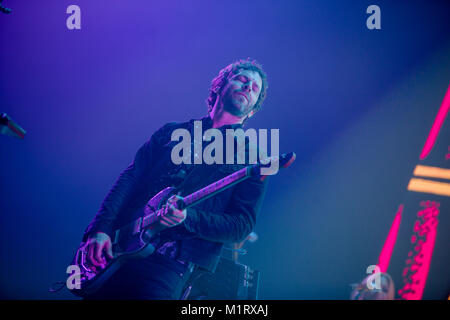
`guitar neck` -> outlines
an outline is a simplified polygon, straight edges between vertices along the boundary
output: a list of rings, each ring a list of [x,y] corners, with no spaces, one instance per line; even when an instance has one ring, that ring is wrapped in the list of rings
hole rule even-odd
[[[250,167],[246,167],[229,175],[201,189],[185,197],[184,198],[184,202],[185,208],[191,207],[231,187],[238,183],[243,181],[250,177]]]
[[[184,197],[183,203],[183,208],[179,209],[185,209],[193,206],[239,183],[247,179],[251,176],[251,172],[252,166],[248,166],[229,175],[189,195]],[[155,212],[150,213],[143,218],[142,225],[142,229],[157,221],[163,213],[164,209],[160,209]]]

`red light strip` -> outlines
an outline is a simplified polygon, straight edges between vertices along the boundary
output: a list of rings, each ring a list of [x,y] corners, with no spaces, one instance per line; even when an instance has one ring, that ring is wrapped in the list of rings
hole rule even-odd
[[[448,112],[450,108],[450,86],[449,86],[440,108],[425,144],[419,159],[424,160],[428,156],[434,145],[440,130]]]
[[[427,279],[435,243],[437,231],[439,210],[439,202],[424,201],[420,204],[426,208],[417,213],[418,219],[414,226],[414,234],[411,238],[411,242],[414,246],[413,250],[409,252],[408,256],[407,265],[402,274],[404,282],[404,286],[398,292],[401,298],[407,300],[418,300],[422,299],[423,294]]]
[[[400,224],[404,207],[402,203],[399,207],[386,240],[378,259],[378,265],[381,273],[386,273],[388,268],[393,250],[395,245]]]

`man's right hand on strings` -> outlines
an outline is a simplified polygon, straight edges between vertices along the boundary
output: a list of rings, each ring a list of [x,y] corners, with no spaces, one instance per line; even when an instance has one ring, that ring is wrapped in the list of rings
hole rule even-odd
[[[182,210],[179,210],[176,205],[177,202],[181,200],[181,202],[184,198],[178,195],[173,195],[167,202],[164,212],[160,220],[160,224],[164,226],[165,227],[172,227],[182,223],[186,218],[187,213],[186,209]]]

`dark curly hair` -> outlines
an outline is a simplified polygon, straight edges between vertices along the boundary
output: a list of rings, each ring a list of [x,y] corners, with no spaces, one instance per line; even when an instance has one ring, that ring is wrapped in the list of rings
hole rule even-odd
[[[206,99],[207,109],[208,114],[211,112],[214,105],[218,96],[227,83],[228,79],[233,75],[237,74],[241,70],[248,70],[258,72],[262,80],[262,87],[259,96],[258,100],[252,110],[254,113],[260,110],[263,102],[265,100],[268,86],[267,77],[266,73],[263,71],[262,67],[256,60],[252,60],[249,58],[245,59],[241,59],[237,61],[230,64],[221,70],[218,75],[212,80],[208,98]]]

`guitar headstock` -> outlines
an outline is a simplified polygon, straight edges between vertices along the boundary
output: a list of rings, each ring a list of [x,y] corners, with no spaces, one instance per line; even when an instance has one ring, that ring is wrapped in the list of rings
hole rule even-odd
[[[279,156],[275,156],[264,159],[260,161],[261,163],[253,166],[251,170],[253,175],[257,175],[261,176],[261,181],[263,181],[268,175],[272,175],[277,173],[279,168],[287,168],[295,161],[296,155],[293,151],[289,153],[286,153]],[[269,168],[273,168],[273,167],[277,168],[275,172],[271,173]]]
[[[296,155],[293,151],[289,153],[285,153],[279,156],[275,156],[264,159],[260,161],[261,163],[260,167],[269,167],[271,163],[278,162],[279,167],[287,168],[288,167],[295,161]]]
[[[295,160],[296,158],[296,154],[293,152],[289,152],[291,153],[283,154],[281,155],[279,160],[280,166],[284,168],[288,168]]]

